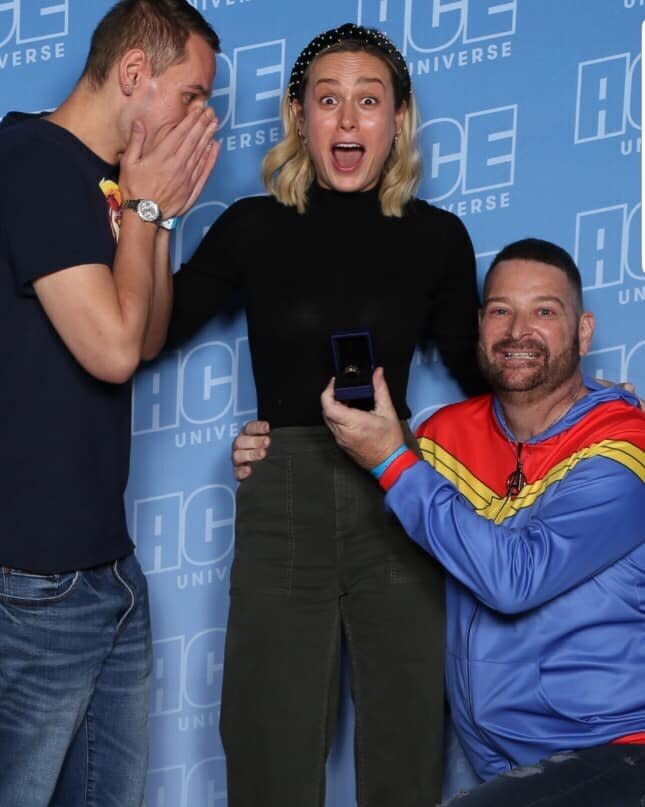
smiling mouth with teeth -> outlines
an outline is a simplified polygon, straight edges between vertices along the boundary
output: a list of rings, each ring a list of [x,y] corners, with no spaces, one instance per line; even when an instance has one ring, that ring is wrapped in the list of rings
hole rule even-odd
[[[525,352],[504,352],[504,359],[518,359],[520,360],[525,359],[532,359],[537,358],[538,354],[535,352],[523,351]]]

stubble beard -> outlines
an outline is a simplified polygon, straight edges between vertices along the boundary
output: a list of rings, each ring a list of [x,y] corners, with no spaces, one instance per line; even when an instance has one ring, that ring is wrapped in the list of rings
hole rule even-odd
[[[571,379],[578,370],[580,359],[579,338],[576,334],[570,346],[554,357],[544,345],[531,341],[518,344],[510,340],[503,340],[492,346],[491,354],[493,358],[489,359],[480,341],[477,347],[478,360],[481,371],[493,390],[504,393],[541,391],[548,394]],[[530,372],[525,368],[510,368],[504,366],[504,359],[500,358],[499,351],[535,351],[541,359]]]

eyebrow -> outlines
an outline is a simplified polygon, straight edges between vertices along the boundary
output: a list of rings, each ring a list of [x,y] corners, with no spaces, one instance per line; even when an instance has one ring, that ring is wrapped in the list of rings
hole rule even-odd
[[[554,295],[542,295],[537,297],[533,298],[533,302],[543,303],[546,302],[555,302],[563,309],[565,309],[565,305],[561,298]],[[501,302],[510,304],[510,298],[503,296],[490,296],[483,301],[484,307],[490,303]]]
[[[377,77],[359,77],[356,82],[356,84],[361,84],[378,83],[385,87],[383,80]],[[327,83],[337,85],[341,84],[339,80],[330,78],[320,78],[315,82],[314,86],[317,86],[322,83]]]
[[[207,97],[211,97],[211,91],[200,84],[188,84],[184,86],[186,90],[193,90],[198,92],[198,93]]]

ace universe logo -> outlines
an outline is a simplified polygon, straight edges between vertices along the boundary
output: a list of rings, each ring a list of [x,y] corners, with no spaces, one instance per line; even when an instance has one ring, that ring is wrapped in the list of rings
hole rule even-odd
[[[578,72],[574,142],[578,145],[607,141],[619,144],[622,155],[627,157],[641,151],[641,115],[639,107],[641,98],[641,55],[624,52],[578,63]]]
[[[506,58],[512,56],[512,39],[516,32],[517,0],[358,0],[358,24],[383,30],[400,48],[407,60],[411,75],[434,74]]]
[[[65,40],[69,32],[69,0],[0,0],[0,71],[15,69],[64,57]]]

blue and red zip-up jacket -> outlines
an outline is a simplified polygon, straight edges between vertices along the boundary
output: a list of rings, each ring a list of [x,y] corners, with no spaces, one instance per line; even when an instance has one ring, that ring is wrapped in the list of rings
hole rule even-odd
[[[562,420],[520,447],[506,425],[498,402],[491,396],[482,396],[442,409],[421,426],[417,435],[426,463],[406,451],[387,470],[380,482],[388,491],[386,502],[411,537],[447,568],[447,691],[457,731],[477,774],[486,779],[521,764],[529,764],[560,751],[603,744],[645,731],[645,419],[633,395],[584,379],[589,393],[577,401]],[[507,495],[507,482],[517,468],[518,449],[526,483],[515,497]]]

